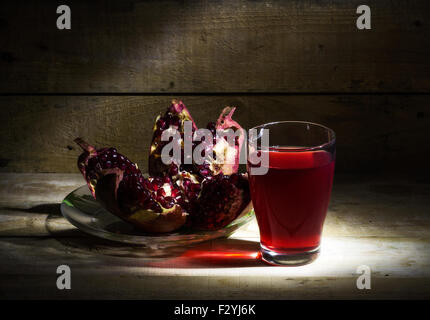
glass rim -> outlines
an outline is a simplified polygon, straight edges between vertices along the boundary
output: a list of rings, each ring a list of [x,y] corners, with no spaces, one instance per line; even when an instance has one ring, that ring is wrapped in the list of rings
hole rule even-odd
[[[322,128],[326,130],[330,133],[331,137],[329,141],[317,146],[294,147],[282,146],[269,146],[268,151],[281,152],[287,152],[308,151],[321,150],[330,147],[335,144],[336,140],[336,135],[333,129],[323,125],[317,123],[306,121],[285,120],[283,121],[276,121],[262,124],[254,127],[249,130],[263,128],[266,126],[280,124],[305,124],[314,126]]]

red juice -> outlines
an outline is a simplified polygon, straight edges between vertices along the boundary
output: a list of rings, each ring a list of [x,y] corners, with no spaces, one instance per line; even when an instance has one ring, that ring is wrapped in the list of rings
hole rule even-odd
[[[321,234],[330,198],[335,164],[334,158],[329,152],[323,151],[269,151],[269,169],[265,175],[250,175],[249,179],[253,204],[255,211],[260,231],[260,241],[263,247],[278,253],[299,253],[314,250],[319,247]]]

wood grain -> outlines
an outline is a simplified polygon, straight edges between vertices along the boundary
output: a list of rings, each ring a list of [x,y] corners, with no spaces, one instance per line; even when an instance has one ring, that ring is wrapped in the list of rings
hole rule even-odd
[[[430,96],[422,95],[393,96],[389,95],[368,95],[360,96],[330,95],[264,96],[175,96],[185,102],[199,126],[205,126],[207,122],[215,120],[224,105],[237,105],[236,118],[245,128],[276,120],[303,120],[317,122],[333,128],[337,134],[337,172],[353,172],[374,173],[391,172],[412,174],[417,172],[420,178],[425,179],[430,153],[428,147],[428,129],[430,125]],[[98,146],[116,146],[120,151],[139,164],[144,172],[147,168],[147,158],[154,118],[167,107],[173,97],[141,96],[23,96],[0,97],[0,118],[4,120],[0,130],[0,170],[4,172],[77,172],[76,160],[80,152],[73,142],[74,137],[81,136]]]
[[[136,0],[116,1],[67,1],[72,11],[72,30],[60,31],[55,26],[57,1],[20,1],[3,1],[0,5],[0,64],[1,70],[0,93],[77,92],[303,92],[428,92],[430,88],[430,36],[430,12],[427,0],[406,1],[370,0],[365,3],[372,8],[372,30],[360,31],[356,28],[356,8],[360,3],[351,0],[293,1],[140,1]]]

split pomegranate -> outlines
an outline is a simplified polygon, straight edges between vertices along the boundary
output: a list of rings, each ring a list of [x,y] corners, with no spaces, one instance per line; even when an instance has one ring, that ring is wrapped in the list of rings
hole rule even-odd
[[[200,164],[194,162],[189,165],[183,165],[185,156],[184,151],[184,135],[185,121],[191,121],[192,135],[197,129],[189,111],[181,101],[173,100],[165,114],[156,118],[149,157],[149,179],[143,176],[137,165],[113,148],[96,149],[78,137],[75,141],[84,151],[78,158],[78,167],[85,179],[92,194],[106,209],[144,231],[155,233],[170,232],[176,230],[185,224],[190,227],[203,230],[216,230],[226,226],[248,209],[251,204],[248,182],[246,176],[238,173],[240,152],[244,138],[244,132],[240,125],[231,118],[236,108],[225,107],[216,122],[211,122],[206,126],[213,134],[213,144],[205,151],[213,155]],[[180,133],[181,155],[180,163],[163,164],[161,157],[162,148],[169,142],[160,141],[164,131],[174,129]],[[236,135],[231,139],[227,139],[227,130],[232,129]],[[193,151],[203,142],[193,142]]]
[[[78,137],[75,141],[84,149],[84,153],[79,157],[78,166],[85,178],[92,194],[106,209],[139,228],[145,231],[154,233],[175,231],[185,223],[187,214],[180,205],[182,201],[182,194],[169,177],[152,177],[145,179],[135,164],[112,148],[105,148],[98,150]]]
[[[169,167],[165,166],[161,172],[154,170],[150,174],[159,174],[166,171],[180,188],[183,196],[181,205],[190,215],[187,224],[199,229],[212,230],[223,228],[240,215],[243,210],[250,202],[248,182],[244,176],[238,174],[240,152],[243,144],[244,132],[241,126],[231,118],[236,108],[226,107],[222,111],[217,121],[208,123],[207,129],[211,131],[213,139],[211,148],[201,148],[204,152],[208,152],[210,156],[201,164],[194,162],[191,167],[179,166],[173,163]],[[186,110],[186,116],[181,119],[192,119],[190,113],[184,106],[175,108],[171,106],[167,111],[164,117],[158,117],[154,128],[155,132],[151,148],[149,165],[153,168],[162,168],[161,154],[162,144],[153,142],[159,141],[164,130],[169,130],[172,125],[162,127],[159,122],[161,118],[163,123],[171,123],[168,116],[178,110]],[[175,124],[172,126],[178,130],[183,138],[184,134],[183,122],[179,125]],[[193,142],[193,151],[199,146],[201,142]],[[183,144],[181,140],[182,150],[182,157],[184,153]],[[192,122],[194,132],[197,126]],[[230,140],[226,135],[231,134]]]
[[[163,116],[159,115],[156,119],[153,130],[153,136],[150,149],[148,167],[149,174],[153,176],[162,176],[169,173],[169,169],[176,166],[178,170],[180,164],[174,163],[170,166],[163,163],[161,157],[162,148],[170,141],[162,141],[161,138],[163,131],[176,129],[181,135],[181,141],[177,141],[182,145],[181,163],[184,163],[184,152],[183,148],[184,130],[184,125],[185,121],[191,121],[192,125],[192,131],[194,132],[197,128],[188,110],[182,101],[172,100],[171,106],[167,110]],[[187,168],[183,164],[180,169]]]

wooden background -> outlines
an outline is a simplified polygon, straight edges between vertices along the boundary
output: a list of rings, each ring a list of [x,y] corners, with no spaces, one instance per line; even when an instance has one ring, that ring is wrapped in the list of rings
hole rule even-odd
[[[157,1],[120,0],[114,1],[68,1],[72,14],[72,30],[57,30],[56,25],[58,1],[2,1],[0,5],[0,172],[77,172],[75,161],[79,153],[72,141],[79,135],[100,146],[116,146],[145,170],[153,118],[167,106],[173,97],[183,99],[200,125],[215,119],[224,105],[238,105],[237,118],[245,128],[273,120],[305,120],[318,122],[334,128],[338,135],[337,172],[403,173],[428,178],[430,110],[430,4],[427,0],[405,1],[371,0],[365,2],[372,8],[372,30],[359,31],[356,27],[356,9],[363,1],[343,0],[237,1]]]

